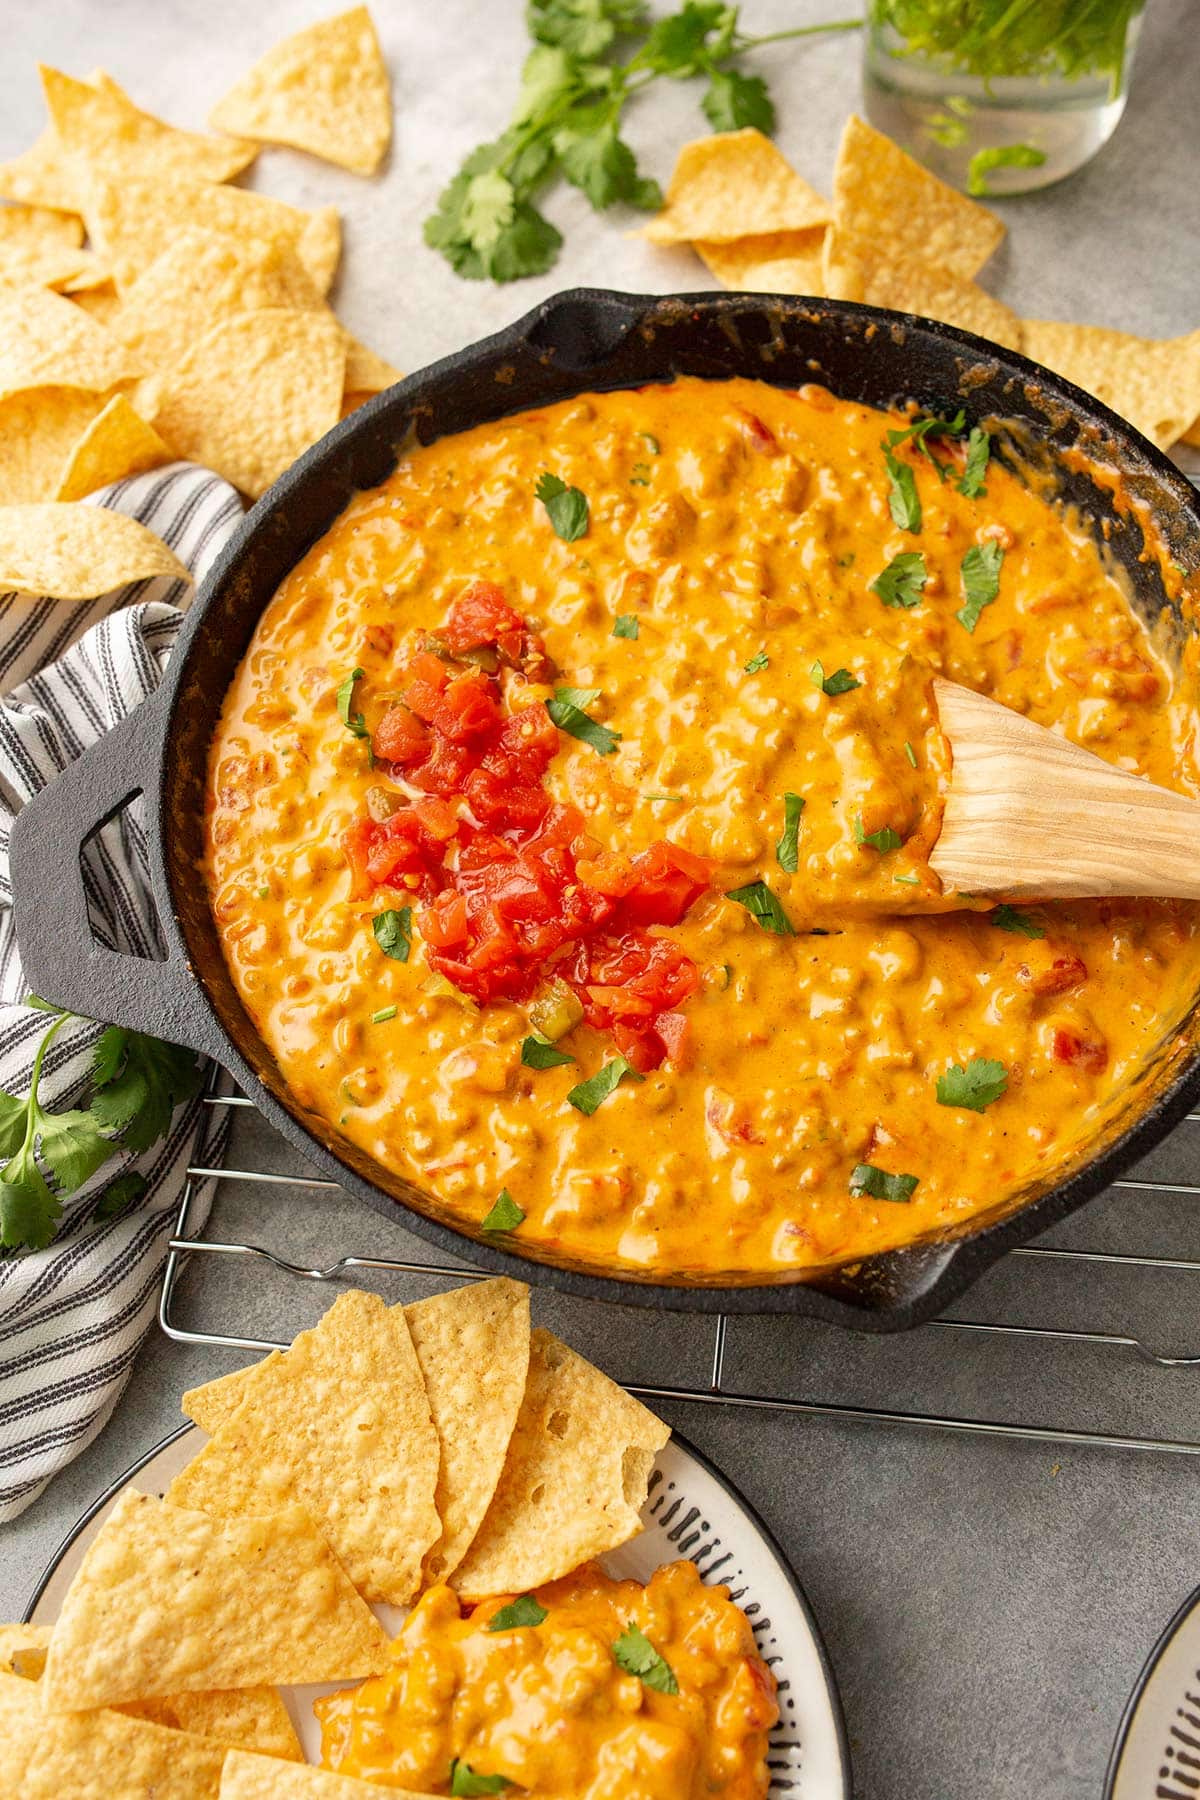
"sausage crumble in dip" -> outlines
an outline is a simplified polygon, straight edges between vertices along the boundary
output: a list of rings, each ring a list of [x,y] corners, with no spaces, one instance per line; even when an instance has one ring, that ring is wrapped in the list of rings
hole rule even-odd
[[[279,588],[230,689],[209,758],[207,882],[227,962],[242,999],[297,1101],[468,1227],[514,1231],[540,1251],[639,1274],[704,1278],[807,1271],[953,1230],[1068,1160],[1181,1016],[1200,981],[1197,909],[1177,902],[1112,901],[964,910],[929,871],[949,764],[929,685],[941,671],[1163,785],[1198,793],[1193,709],[1085,531],[989,454],[986,434],[838,400],[824,389],[682,379],[662,387],[582,397],[411,449],[387,483],[358,497]]]

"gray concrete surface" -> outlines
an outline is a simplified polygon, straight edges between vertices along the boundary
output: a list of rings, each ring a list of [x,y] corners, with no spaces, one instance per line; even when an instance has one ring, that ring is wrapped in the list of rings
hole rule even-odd
[[[942,1435],[923,1430],[683,1404],[663,1409],[737,1481],[782,1539],[817,1610],[842,1688],[860,1800],[1095,1800],[1123,1701],[1159,1628],[1199,1576],[1200,1464],[1185,1458]],[[351,328],[408,369],[509,320],[544,294],[578,281],[656,290],[711,285],[687,252],[657,253],[622,236],[623,219],[597,220],[569,193],[550,203],[568,243],[554,275],[505,290],[461,283],[420,243],[419,223],[462,151],[504,123],[521,43],[517,0],[376,0],[376,15],[394,71],[399,135],[386,175],[371,184],[280,151],[262,157],[254,184],[301,202],[334,201],[346,212],[346,256],[337,302]],[[1196,0],[1151,0],[1130,110],[1117,138],[1088,170],[1053,191],[1002,207],[1012,232],[988,280],[1021,311],[1164,335],[1200,325],[1200,155],[1196,131],[1200,52]],[[902,1341],[862,1341],[783,1320],[732,1325],[725,1376],[730,1387],[810,1399],[1175,1438],[1200,1437],[1200,1373],[1154,1371],[1118,1350],[980,1338],[934,1326]],[[190,126],[259,49],[322,9],[295,1],[59,0],[38,9],[7,0],[0,7],[0,158],[20,150],[41,124],[34,63],[108,67],[146,106]],[[27,1515],[0,1533],[0,1617],[19,1614],[55,1542],[102,1487],[175,1424],[182,1389],[237,1362],[233,1354],[173,1344],[153,1334],[107,1430]],[[1011,1259],[955,1310],[961,1316],[1137,1333],[1166,1353],[1200,1353],[1196,1284],[1188,1276]],[[339,1196],[225,1184],[210,1229],[322,1262],[349,1250],[423,1257],[418,1241]],[[544,1292],[537,1313],[624,1380],[704,1383],[713,1327],[699,1320],[568,1303]],[[787,152],[818,187],[827,183],[839,130],[859,87],[854,39],[767,53]],[[192,1268],[180,1298],[181,1323],[286,1338],[320,1310],[319,1291],[226,1264]],[[1196,1256],[1195,1198],[1126,1191],[1105,1196],[1051,1240],[1079,1247]],[[631,134],[660,178],[698,122],[691,90],[670,85],[631,119]],[[1200,1169],[1200,1125],[1191,1124],[1148,1161],[1142,1176],[1193,1184]],[[746,0],[747,24],[764,30],[853,10],[832,0]],[[239,1121],[234,1157],[247,1167],[301,1167],[256,1119]]]

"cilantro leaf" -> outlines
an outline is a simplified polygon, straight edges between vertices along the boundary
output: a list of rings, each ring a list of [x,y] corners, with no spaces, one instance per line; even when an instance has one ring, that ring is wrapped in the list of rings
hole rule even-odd
[[[612,754],[621,740],[621,734],[592,719],[583,709],[598,697],[599,690],[564,688],[557,689],[553,699],[546,703],[547,712],[555,724],[570,735],[590,745],[602,755]]]
[[[485,1796],[504,1792],[515,1786],[509,1779],[500,1774],[490,1775],[477,1774],[462,1760],[454,1758],[450,1767],[450,1795],[460,1797]]]
[[[889,429],[887,433],[887,446],[893,449],[907,441],[938,469],[944,478],[944,467],[934,458],[928,443],[929,438],[956,437],[961,435],[965,427],[965,413],[960,409],[952,418],[947,419],[938,415],[917,415],[906,428],[898,429]]]
[[[986,915],[987,922],[1009,933],[1025,936],[1030,939],[1045,939],[1045,928],[1027,914],[1006,903],[1002,903]]]
[[[613,638],[637,640],[639,636],[639,620],[637,615],[632,614],[616,615],[611,634]]]
[[[861,816],[856,816],[854,822],[854,834],[857,844],[872,847],[882,854],[900,847],[903,841],[899,833],[888,825],[874,832],[867,834],[863,831]]]
[[[736,9],[724,4],[722,0],[685,0],[679,11],[655,22],[638,57],[639,64],[655,72],[679,78],[690,76],[727,53],[736,22]],[[717,34],[710,44],[709,39],[712,33]]]
[[[486,272],[496,282],[505,282],[543,273],[552,266],[562,245],[562,235],[536,208],[522,201],[515,208],[510,222],[494,243],[487,261]]]
[[[989,1105],[1003,1096],[1007,1089],[1008,1079],[1005,1067],[1000,1061],[975,1058],[965,1066],[954,1064],[937,1080],[936,1095],[939,1104],[981,1112]]]
[[[482,1221],[482,1229],[486,1232],[508,1232],[514,1230],[524,1221],[526,1214],[514,1200],[508,1189],[503,1187],[494,1204]]]
[[[409,959],[411,948],[411,929],[412,908],[407,906],[400,909],[387,909],[375,915],[372,921],[372,930],[377,943],[382,952],[391,959],[406,963]]]
[[[51,1241],[61,1215],[61,1201],[51,1191],[37,1167],[32,1146],[22,1146],[0,1173],[0,1244],[6,1248],[25,1246],[32,1249],[45,1248]]]
[[[822,662],[818,660],[812,666],[809,673],[810,679],[815,687],[829,697],[837,697],[855,689],[862,685],[846,668],[840,668],[826,678]]]
[[[489,1619],[487,1629],[490,1634],[513,1629],[539,1626],[548,1616],[548,1610],[539,1603],[533,1594],[527,1592],[500,1609]]]
[[[708,87],[701,103],[702,109],[715,131],[722,132],[752,127],[772,136],[776,123],[776,111],[765,82],[761,77],[744,75],[735,70],[714,70],[710,76]]]
[[[778,898],[766,883],[760,880],[726,893],[726,897],[745,908],[763,929],[775,935],[795,935],[795,930]]]
[[[982,148],[973,154],[968,164],[967,177],[967,191],[971,196],[980,197],[990,193],[987,177],[995,169],[1007,167],[1040,167],[1046,163],[1046,152],[1028,143]]]
[[[867,1195],[875,1199],[898,1203],[909,1203],[920,1179],[910,1174],[892,1174],[869,1164],[857,1164],[853,1171],[850,1180],[850,1193],[856,1196]]]
[[[572,1056],[560,1050],[553,1042],[535,1034],[526,1037],[522,1042],[521,1061],[523,1065],[535,1069],[542,1070],[573,1063],[576,1059]]]
[[[589,508],[586,496],[578,488],[570,487],[557,476],[545,471],[536,482],[535,495],[544,507],[556,535],[567,544],[576,541],[587,533],[589,524]]]
[[[798,834],[801,815],[806,803],[804,798],[791,792],[784,793],[785,816],[784,831],[776,845],[776,858],[778,865],[784,872],[795,874],[798,870]]]
[[[351,714],[351,707],[356,682],[364,677],[363,669],[357,666],[338,688],[336,698],[338,715],[345,727],[357,738],[365,740],[367,744],[369,766],[374,767],[375,761],[371,735],[361,711]]]
[[[13,1155],[23,1140],[26,1129],[28,1103],[0,1090],[0,1157],[8,1158]]]
[[[572,56],[590,60],[600,57],[612,44],[617,36],[637,30],[645,21],[645,7],[641,0],[529,0],[525,17],[530,33],[539,43],[559,46]]]
[[[896,525],[915,534],[921,530],[923,514],[913,469],[895,455],[891,449],[884,446],[885,463],[889,479],[888,505],[891,516]]]
[[[106,1219],[119,1216],[148,1191],[148,1183],[146,1177],[136,1170],[128,1170],[111,1182],[100,1199],[93,1213],[94,1219]]]
[[[193,1097],[201,1083],[201,1069],[193,1052],[138,1032],[111,1026],[102,1038],[103,1054],[98,1051],[92,1072],[96,1088],[90,1109],[101,1128],[119,1134],[122,1148],[139,1153],[167,1134],[175,1108]],[[83,1151],[83,1162],[89,1161],[89,1152]],[[46,1158],[55,1166],[49,1149]]]
[[[997,542],[990,540],[982,544],[973,545],[965,554],[961,567],[964,603],[955,616],[968,632],[973,634],[984,609],[996,600],[999,594],[1000,574],[1005,552]]]
[[[761,671],[769,667],[769,657],[765,650],[759,650],[744,666],[744,673],[753,674]]]
[[[928,578],[928,572],[923,554],[918,552],[905,552],[897,554],[869,586],[869,590],[877,595],[887,607],[913,608],[920,604],[922,592]]]
[[[983,480],[990,459],[991,439],[989,434],[979,426],[972,427],[968,441],[966,460],[964,471],[957,485],[959,493],[971,498],[985,496],[987,491]]]
[[[599,128],[564,130],[555,139],[565,178],[583,191],[596,211],[622,201],[644,210],[656,210],[662,205],[662,195],[656,183],[639,177],[634,151],[618,135],[614,125],[608,124]]]
[[[637,1083],[644,1081],[645,1077],[628,1062],[623,1055],[618,1055],[594,1075],[571,1089],[566,1096],[569,1104],[584,1115],[591,1116],[611,1093],[616,1089],[623,1077],[627,1075]]]
[[[612,1646],[613,1659],[623,1671],[639,1678],[644,1685],[659,1693],[674,1695],[679,1692],[678,1682],[669,1665],[637,1625],[630,1621],[625,1630]]]
[[[101,1134],[95,1101],[92,1111],[69,1110],[58,1113],[48,1113],[37,1107],[41,1157],[54,1174],[58,1190],[65,1194],[73,1193],[86,1182],[97,1169],[114,1154],[115,1147],[110,1138]],[[155,1128],[145,1144],[130,1144],[131,1148],[143,1149],[165,1132],[170,1120],[170,1108],[161,1131]],[[157,1040],[146,1040],[156,1045]]]
[[[907,740],[904,741],[904,750],[906,759],[914,770],[918,768],[917,756],[913,745]]]
[[[490,250],[513,219],[516,197],[512,182],[494,168],[472,177],[462,197],[460,221],[464,236],[482,253]]]

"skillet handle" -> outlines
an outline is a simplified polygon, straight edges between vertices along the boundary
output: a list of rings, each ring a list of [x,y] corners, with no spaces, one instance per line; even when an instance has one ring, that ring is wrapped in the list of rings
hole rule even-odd
[[[82,1017],[114,1023],[173,1041],[205,1054],[217,1054],[219,1039],[195,978],[181,955],[155,961],[110,949],[96,941],[88,915],[81,852],[89,837],[140,793],[154,791],[159,757],[160,728],[154,701],[146,701],[27,802],[13,823],[10,856],[15,926],[27,990]]]

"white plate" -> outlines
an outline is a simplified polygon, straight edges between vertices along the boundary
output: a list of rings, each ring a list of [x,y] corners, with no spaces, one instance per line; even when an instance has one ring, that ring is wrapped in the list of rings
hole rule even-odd
[[[778,1681],[781,1719],[770,1739],[771,1800],[850,1800],[849,1760],[841,1711],[829,1664],[811,1611],[777,1544],[751,1507],[713,1465],[676,1436],[657,1457],[640,1536],[603,1560],[610,1575],[647,1580],[659,1565],[685,1556],[695,1561],[704,1579],[726,1584],[751,1621],[759,1649]],[[195,1426],[184,1426],[134,1465],[77,1523],[44,1572],[27,1615],[31,1622],[52,1625],[72,1577],[121,1489],[133,1480],[141,1490],[160,1494],[206,1440]],[[307,1754],[315,1759],[320,1741],[311,1711],[311,1699],[344,1683],[284,1691]],[[393,1631],[397,1614],[379,1608]]]
[[[1143,1668],[1120,1725],[1106,1779],[1103,1800],[1148,1800],[1151,1795],[1164,1800],[1195,1800],[1200,1770],[1200,1592],[1199,1588],[1189,1596],[1167,1626]]]

